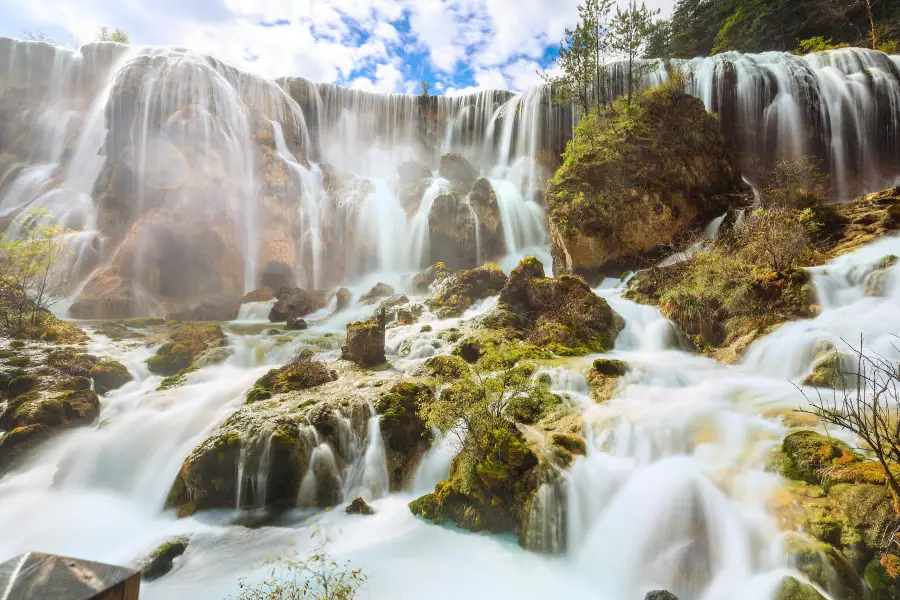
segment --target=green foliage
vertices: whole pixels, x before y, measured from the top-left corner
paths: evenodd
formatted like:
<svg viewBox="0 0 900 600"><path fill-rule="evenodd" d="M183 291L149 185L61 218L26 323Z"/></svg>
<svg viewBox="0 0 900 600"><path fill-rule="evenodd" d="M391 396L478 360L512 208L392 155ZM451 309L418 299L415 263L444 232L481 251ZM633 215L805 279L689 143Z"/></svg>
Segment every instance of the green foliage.
<svg viewBox="0 0 900 600"><path fill-rule="evenodd" d="M200 366L193 365L179 371L174 375L164 378L156 389L158 391L168 390L183 385L187 380L187 375L198 370Z"/></svg>
<svg viewBox="0 0 900 600"><path fill-rule="evenodd" d="M609 51L609 25L608 20L613 4L613 0L585 0L584 4L578 6L579 21L574 30L566 29L564 39L561 43L556 65L561 74L557 77L543 72L542 77L552 85L555 102L576 105L586 114L596 105L606 103L608 99L601 96L601 82L605 67L606 56Z"/></svg>
<svg viewBox="0 0 900 600"><path fill-rule="evenodd" d="M835 49L845 48L851 45L847 43L834 43L831 37L826 38L822 36L816 36L814 37L800 41L795 52L797 55L803 55Z"/></svg>
<svg viewBox="0 0 900 600"><path fill-rule="evenodd" d="M611 24L609 36L609 46L612 52L624 57L628 65L627 76L627 103L631 104L633 92L636 83L641 76L641 70L635 68L635 60L642 55L655 29L653 19L660 11L650 11L642 0L640 6L633 0L629 0L628 8L624 11L617 7L616 15Z"/></svg>
<svg viewBox="0 0 900 600"><path fill-rule="evenodd" d="M321 542L303 559L293 556L282 557L270 562L272 566L267 579L255 583L243 578L239 582L240 594L233 600L350 600L357 597L360 589L366 583L367 577L360 569L351 569L349 562L340 566L328 553L325 542Z"/></svg>
<svg viewBox="0 0 900 600"><path fill-rule="evenodd" d="M101 25L97 37L97 41L102 42L115 42L128 45L131 42L130 37L125 31L120 28L110 31L105 25Z"/></svg>
<svg viewBox="0 0 900 600"><path fill-rule="evenodd" d="M169 335L170 340L158 349L157 354L146 361L151 372L167 376L175 375L183 369L190 367L197 358L210 348L220 346L225 340L225 336L220 326L214 323L185 323L175 327Z"/></svg>
<svg viewBox="0 0 900 600"><path fill-rule="evenodd" d="M855 45L890 51L896 49L896 41L900 39L900 0L809 0L803 3L792 0L678 0L671 18L662 25L665 34L657 34L650 46L655 57L690 58L728 51L754 52L773 51L795 51L800 54Z"/></svg>
<svg viewBox="0 0 900 600"><path fill-rule="evenodd" d="M15 239L0 236L0 335L17 338L41 338L46 332L46 326L55 324L56 320L48 310L63 297L63 260L69 253L65 238L70 231L59 226L54 218L45 211L34 211L28 215L20 235Z"/></svg>

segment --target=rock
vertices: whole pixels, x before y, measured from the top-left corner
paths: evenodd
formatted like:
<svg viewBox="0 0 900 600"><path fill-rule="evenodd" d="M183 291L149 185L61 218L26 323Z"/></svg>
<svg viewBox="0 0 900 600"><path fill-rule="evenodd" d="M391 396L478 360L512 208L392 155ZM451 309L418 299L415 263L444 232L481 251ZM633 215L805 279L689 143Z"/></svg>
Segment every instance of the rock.
<svg viewBox="0 0 900 600"><path fill-rule="evenodd" d="M785 549L790 565L804 575L812 582L827 590L833 598L844 598L848 600L864 600L866 596L862 580L844 556L832 546L824 543L796 536L789 539Z"/></svg>
<svg viewBox="0 0 900 600"><path fill-rule="evenodd" d="M452 271L445 266L441 261L432 265L420 274L416 275L413 281L413 287L416 294L424 294L428 292L431 285L438 280L451 275Z"/></svg>
<svg viewBox="0 0 900 600"><path fill-rule="evenodd" d="M307 324L304 319L296 318L288 318L286 322L285 330L307 330Z"/></svg>
<svg viewBox="0 0 900 600"><path fill-rule="evenodd" d="M348 360L364 366L372 366L384 363L386 359L385 352L385 334L384 311L380 315L364 321L353 322L347 325L347 335L345 343L341 346L341 356L344 360Z"/></svg>
<svg viewBox="0 0 900 600"><path fill-rule="evenodd" d="M182 309L166 315L166 320L179 321L230 321L237 318L242 301L239 297L231 294L220 293L208 297L199 304L191 308Z"/></svg>
<svg viewBox="0 0 900 600"><path fill-rule="evenodd" d="M823 387L841 389L847 386L855 385L855 378L849 372L856 369L852 366L853 358L836 350L832 350L820 358L814 363L812 373L804 379L803 384L808 386Z"/></svg>
<svg viewBox="0 0 900 600"><path fill-rule="evenodd" d="M502 232L499 226L499 207L495 204L481 204L476 207L472 199L457 191L453 191L439 195L433 202L428 214L429 240L429 261L434 262L442 262L452 269L472 269L486 259L504 255L504 246Z"/></svg>
<svg viewBox="0 0 900 600"><path fill-rule="evenodd" d="M33 390L9 400L6 408L0 415L0 430L10 431L18 428L39 425L52 428L86 425L94 421L99 414L100 408L99 398L93 391L87 390L61 391L57 392Z"/></svg>
<svg viewBox="0 0 900 600"><path fill-rule="evenodd" d="M341 501L341 474L362 451L352 440L365 440L370 411L371 396L366 396L366 390L349 390L337 384L328 384L299 395L293 392L274 396L271 401L246 404L226 419L183 462L169 495L168 506L178 508L180 516L188 516L197 510L218 509L233 509L238 495L237 466L242 463L245 473L257 473L264 459L269 467L265 490L257 490L247 477L241 484L241 508L333 506Z"/></svg>
<svg viewBox="0 0 900 600"><path fill-rule="evenodd" d="M438 484L433 492L408 503L412 513L438 524L453 522L459 527L473 531L485 530L495 533L518 531L527 515L525 501L534 482L527 474L539 463L537 457L524 442L521 434L511 423L506 427L498 427L491 430L489 440L485 440L486 448L484 465L465 447L454 460L451 466L450 480ZM453 483L472 480L474 489L464 491ZM502 460L490 460L492 456L503 457Z"/></svg>
<svg viewBox="0 0 900 600"><path fill-rule="evenodd" d="M441 157L439 171L440 176L452 182L460 184L463 189L463 193L467 193L471 190L474 183L478 176L478 170L470 164L468 160L461 155L456 153L446 153Z"/></svg>
<svg viewBox="0 0 900 600"><path fill-rule="evenodd" d="M379 282L367 292L360 296L359 303L364 304L373 304L377 299L394 296L394 288L387 284Z"/></svg>
<svg viewBox="0 0 900 600"><path fill-rule="evenodd" d="M94 332L107 337L114 341L129 339L140 338L144 337L143 334L134 331L124 325L112 322L104 322L94 328Z"/></svg>
<svg viewBox="0 0 900 600"><path fill-rule="evenodd" d="M500 229L501 218L496 194L489 180L485 178L475 180L472 190L469 195L469 201L478 218L478 222L482 229L481 240L491 240L498 234L502 236ZM499 254L508 250L498 244L490 243L490 252Z"/></svg>
<svg viewBox="0 0 900 600"><path fill-rule="evenodd" d="M308 350L301 350L289 363L277 369L273 369L257 380L247 395L247 402L250 403L272 397L273 395L293 391L309 389L334 381L337 377L335 372L329 369L328 365L324 362L313 360L313 353Z"/></svg>
<svg viewBox="0 0 900 600"><path fill-rule="evenodd" d="M41 381L37 375L24 374L14 378L9 382L7 390L8 397L13 399L32 390Z"/></svg>
<svg viewBox="0 0 900 600"><path fill-rule="evenodd" d="M178 537L164 543L152 551L141 563L141 575L143 580L148 581L152 581L159 578L168 573L172 570L174 560L185 553L189 544L189 539L185 537Z"/></svg>
<svg viewBox="0 0 900 600"><path fill-rule="evenodd" d="M674 594L664 590L655 590L647 593L644 600L679 600Z"/></svg>
<svg viewBox="0 0 900 600"><path fill-rule="evenodd" d="M877 461L868 459L851 449L843 442L812 431L798 431L787 436L781 444L785 459L781 467L782 473L790 479L805 481L811 484L832 486L842 483L848 483L885 485L886 477L881 465Z"/></svg>
<svg viewBox="0 0 900 600"><path fill-rule="evenodd" d="M400 294L395 294L383 300L379 306L379 310L382 309L387 309L394 308L399 306L404 305L409 303L409 299L407 296Z"/></svg>
<svg viewBox="0 0 900 600"><path fill-rule="evenodd" d="M900 558L895 554L885 554L880 559L874 559L868 563L864 571L864 578L871 592L871 600L894 600L900 587Z"/></svg>
<svg viewBox="0 0 900 600"><path fill-rule="evenodd" d="M240 300L241 304L244 304L252 302L266 302L275 298L280 288L266 287L262 287L245 294Z"/></svg>
<svg viewBox="0 0 900 600"><path fill-rule="evenodd" d="M441 318L447 318L461 316L466 309L477 300L483 299L501 292L507 281L507 275L495 264L487 263L475 269L458 271L451 276L441 278L433 288L433 292L430 298L426 301L426 305Z"/></svg>
<svg viewBox="0 0 900 600"><path fill-rule="evenodd" d="M781 581L774 600L827 600L823 596L810 585L803 583L792 577L784 577Z"/></svg>
<svg viewBox="0 0 900 600"><path fill-rule="evenodd" d="M269 317L269 322L284 322L291 318L300 318L324 307L324 304L316 301L316 297L305 290L298 288L291 288L284 287L279 290L277 300L270 312Z"/></svg>
<svg viewBox="0 0 900 600"><path fill-rule="evenodd" d="M593 363L593 370L604 376L611 377L620 377L626 374L629 369L627 362L619 360L609 359L596 359Z"/></svg>
<svg viewBox="0 0 900 600"><path fill-rule="evenodd" d="M118 389L133 379L127 368L122 363L112 360L102 360L91 369L90 375L94 382L94 386L95 390L98 394L103 395L110 391Z"/></svg>
<svg viewBox="0 0 900 600"><path fill-rule="evenodd" d="M69 316L78 319L124 319L140 316L141 306L145 304L145 293L130 280L123 278L115 267L100 270L92 275L69 309Z"/></svg>
<svg viewBox="0 0 900 600"><path fill-rule="evenodd" d="M432 176L431 170L425 165L414 161L405 161L398 166L397 173L402 182L407 183L413 183L418 182L424 179L430 179Z"/></svg>
<svg viewBox="0 0 900 600"><path fill-rule="evenodd" d="M703 226L734 203L741 190L741 178L721 132L717 118L707 112L700 100L672 87L664 86L639 92L633 99L639 113L617 107L580 120L575 142L568 146L563 164L550 182L546 197L550 220L551 247L554 273L580 274L592 280L604 275L618 276L632 264L643 265L641 259L680 240L691 229Z"/></svg>
<svg viewBox="0 0 900 600"><path fill-rule="evenodd" d="M146 361L151 372L166 376L174 375L180 371L189 367L202 355L211 348L221 346L226 340L224 333L218 324L208 323L187 323L176 326L170 333L168 342L158 349L156 355Z"/></svg>
<svg viewBox="0 0 900 600"><path fill-rule="evenodd" d="M430 447L431 433L419 413L422 403L434 398L432 390L424 385L407 382L402 382L394 385L389 391L378 398L373 406L380 417L380 426L387 456L392 490L400 490L409 479L418 461Z"/></svg>
<svg viewBox="0 0 900 600"><path fill-rule="evenodd" d="M543 277L544 267L535 257L527 257L512 272L500 295L500 307L521 317L527 332L527 340L533 344L560 355L575 355L607 351L612 349L619 331L624 327L624 321L611 309L606 301L595 294L581 277L563 275L556 279Z"/></svg>
<svg viewBox="0 0 900 600"><path fill-rule="evenodd" d="M346 507L345 512L348 514L373 515L374 511L365 501L362 497L357 497Z"/></svg>
<svg viewBox="0 0 900 600"><path fill-rule="evenodd" d="M341 312L349 306L352 299L352 293L349 289L341 287L343 288L338 289L336 293L336 305L335 312Z"/></svg>

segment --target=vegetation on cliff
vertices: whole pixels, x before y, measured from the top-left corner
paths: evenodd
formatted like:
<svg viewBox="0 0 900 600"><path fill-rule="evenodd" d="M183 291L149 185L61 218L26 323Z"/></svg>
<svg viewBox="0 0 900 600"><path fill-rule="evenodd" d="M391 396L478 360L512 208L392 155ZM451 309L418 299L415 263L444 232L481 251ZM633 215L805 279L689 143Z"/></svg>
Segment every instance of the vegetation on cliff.
<svg viewBox="0 0 900 600"><path fill-rule="evenodd" d="M685 93L677 77L671 84L638 92L631 104L620 98L610 107L597 108L581 120L564 154L563 164L550 181L546 199L549 213L555 273L577 273L589 276L621 273L623 264L632 263L641 255L670 246L699 223L725 211L738 191L740 178L726 146L716 117L706 111L701 101Z"/></svg>

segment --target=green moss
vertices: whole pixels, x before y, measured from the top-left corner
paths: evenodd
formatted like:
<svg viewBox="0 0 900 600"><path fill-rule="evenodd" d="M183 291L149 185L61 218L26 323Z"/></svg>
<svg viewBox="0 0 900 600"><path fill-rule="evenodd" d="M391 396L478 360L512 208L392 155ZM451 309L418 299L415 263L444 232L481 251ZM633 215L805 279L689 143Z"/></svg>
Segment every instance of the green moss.
<svg viewBox="0 0 900 600"><path fill-rule="evenodd" d="M442 355L428 358L424 364L425 370L431 375L446 378L460 378L469 376L471 373L471 369L467 363L458 356L450 355Z"/></svg>
<svg viewBox="0 0 900 600"><path fill-rule="evenodd" d="M374 511L361 497L357 497L346 507L345 512L348 514L373 515Z"/></svg>
<svg viewBox="0 0 900 600"><path fill-rule="evenodd" d="M47 365L51 366L59 370L65 374L75 376L90 376L91 372L96 362L96 358L73 348L61 348L48 353L46 361Z"/></svg>
<svg viewBox="0 0 900 600"><path fill-rule="evenodd" d="M629 369L627 362L613 359L596 359L593 363L593 370L600 374L609 377L616 377L625 375Z"/></svg>
<svg viewBox="0 0 900 600"><path fill-rule="evenodd" d="M826 600L823 596L812 587L799 581L792 577L784 577L775 596L775 600Z"/></svg>
<svg viewBox="0 0 900 600"><path fill-rule="evenodd" d="M90 372L90 376L94 381L95 390L101 395L121 387L133 379L126 366L117 361L105 359L93 366Z"/></svg>
<svg viewBox="0 0 900 600"><path fill-rule="evenodd" d="M8 394L10 398L15 398L32 390L40 383L40 379L37 375L29 374L25 374L17 377L8 383Z"/></svg>
<svg viewBox="0 0 900 600"><path fill-rule="evenodd" d="M84 377L75 377L66 379L57 384L56 389L62 391L68 391L89 390L92 384L91 379Z"/></svg>
<svg viewBox="0 0 900 600"><path fill-rule="evenodd" d="M20 356L16 357L10 358L4 361L6 365L10 366L23 368L29 366L31 363L31 359L27 356Z"/></svg>
<svg viewBox="0 0 900 600"><path fill-rule="evenodd" d="M424 333L429 332L433 330L431 325L426 324L421 326L420 332Z"/></svg>
<svg viewBox="0 0 900 600"><path fill-rule="evenodd" d="M585 455L586 451L586 444L584 438L578 435L562 433L554 433L551 437L551 441L554 445L558 446L575 455Z"/></svg>
<svg viewBox="0 0 900 600"><path fill-rule="evenodd" d="M184 369L183 369L176 374L172 376L164 378L157 388L157 391L162 391L174 388L183 385L186 381L189 374L198 370L200 366L193 365Z"/></svg>
<svg viewBox="0 0 900 600"><path fill-rule="evenodd" d="M151 372L168 376L175 375L180 371L191 366L194 360L211 348L219 346L225 341L225 336L220 326L213 323L186 323L175 327L169 335L170 341L163 345L157 352L156 356L150 358L146 362Z"/></svg>
<svg viewBox="0 0 900 600"><path fill-rule="evenodd" d="M165 325L166 323L165 319L159 318L137 318L135 319L130 319L123 322L125 326L136 328L146 328L148 327Z"/></svg>
<svg viewBox="0 0 900 600"><path fill-rule="evenodd" d="M13 340L10 344L11 349L16 349L16 350L24 348L26 346L26 342L22 340Z"/></svg>

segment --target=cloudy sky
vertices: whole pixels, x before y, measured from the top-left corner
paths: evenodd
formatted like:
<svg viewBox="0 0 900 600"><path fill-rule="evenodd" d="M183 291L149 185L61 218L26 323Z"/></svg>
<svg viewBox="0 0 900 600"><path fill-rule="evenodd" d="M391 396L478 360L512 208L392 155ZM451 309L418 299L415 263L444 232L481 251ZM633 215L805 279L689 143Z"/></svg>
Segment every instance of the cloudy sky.
<svg viewBox="0 0 900 600"><path fill-rule="evenodd" d="M25 31L38 32L67 46L92 41L101 24L126 29L134 44L177 45L210 53L238 67L269 77L295 75L321 82L332 82L375 91L415 91L421 78L432 82L434 91L451 94L470 88L526 89L538 80L537 71L551 65L565 28L575 24L579 0L0 0L0 36L21 37ZM669 15L675 0L647 0L647 4Z"/></svg>

